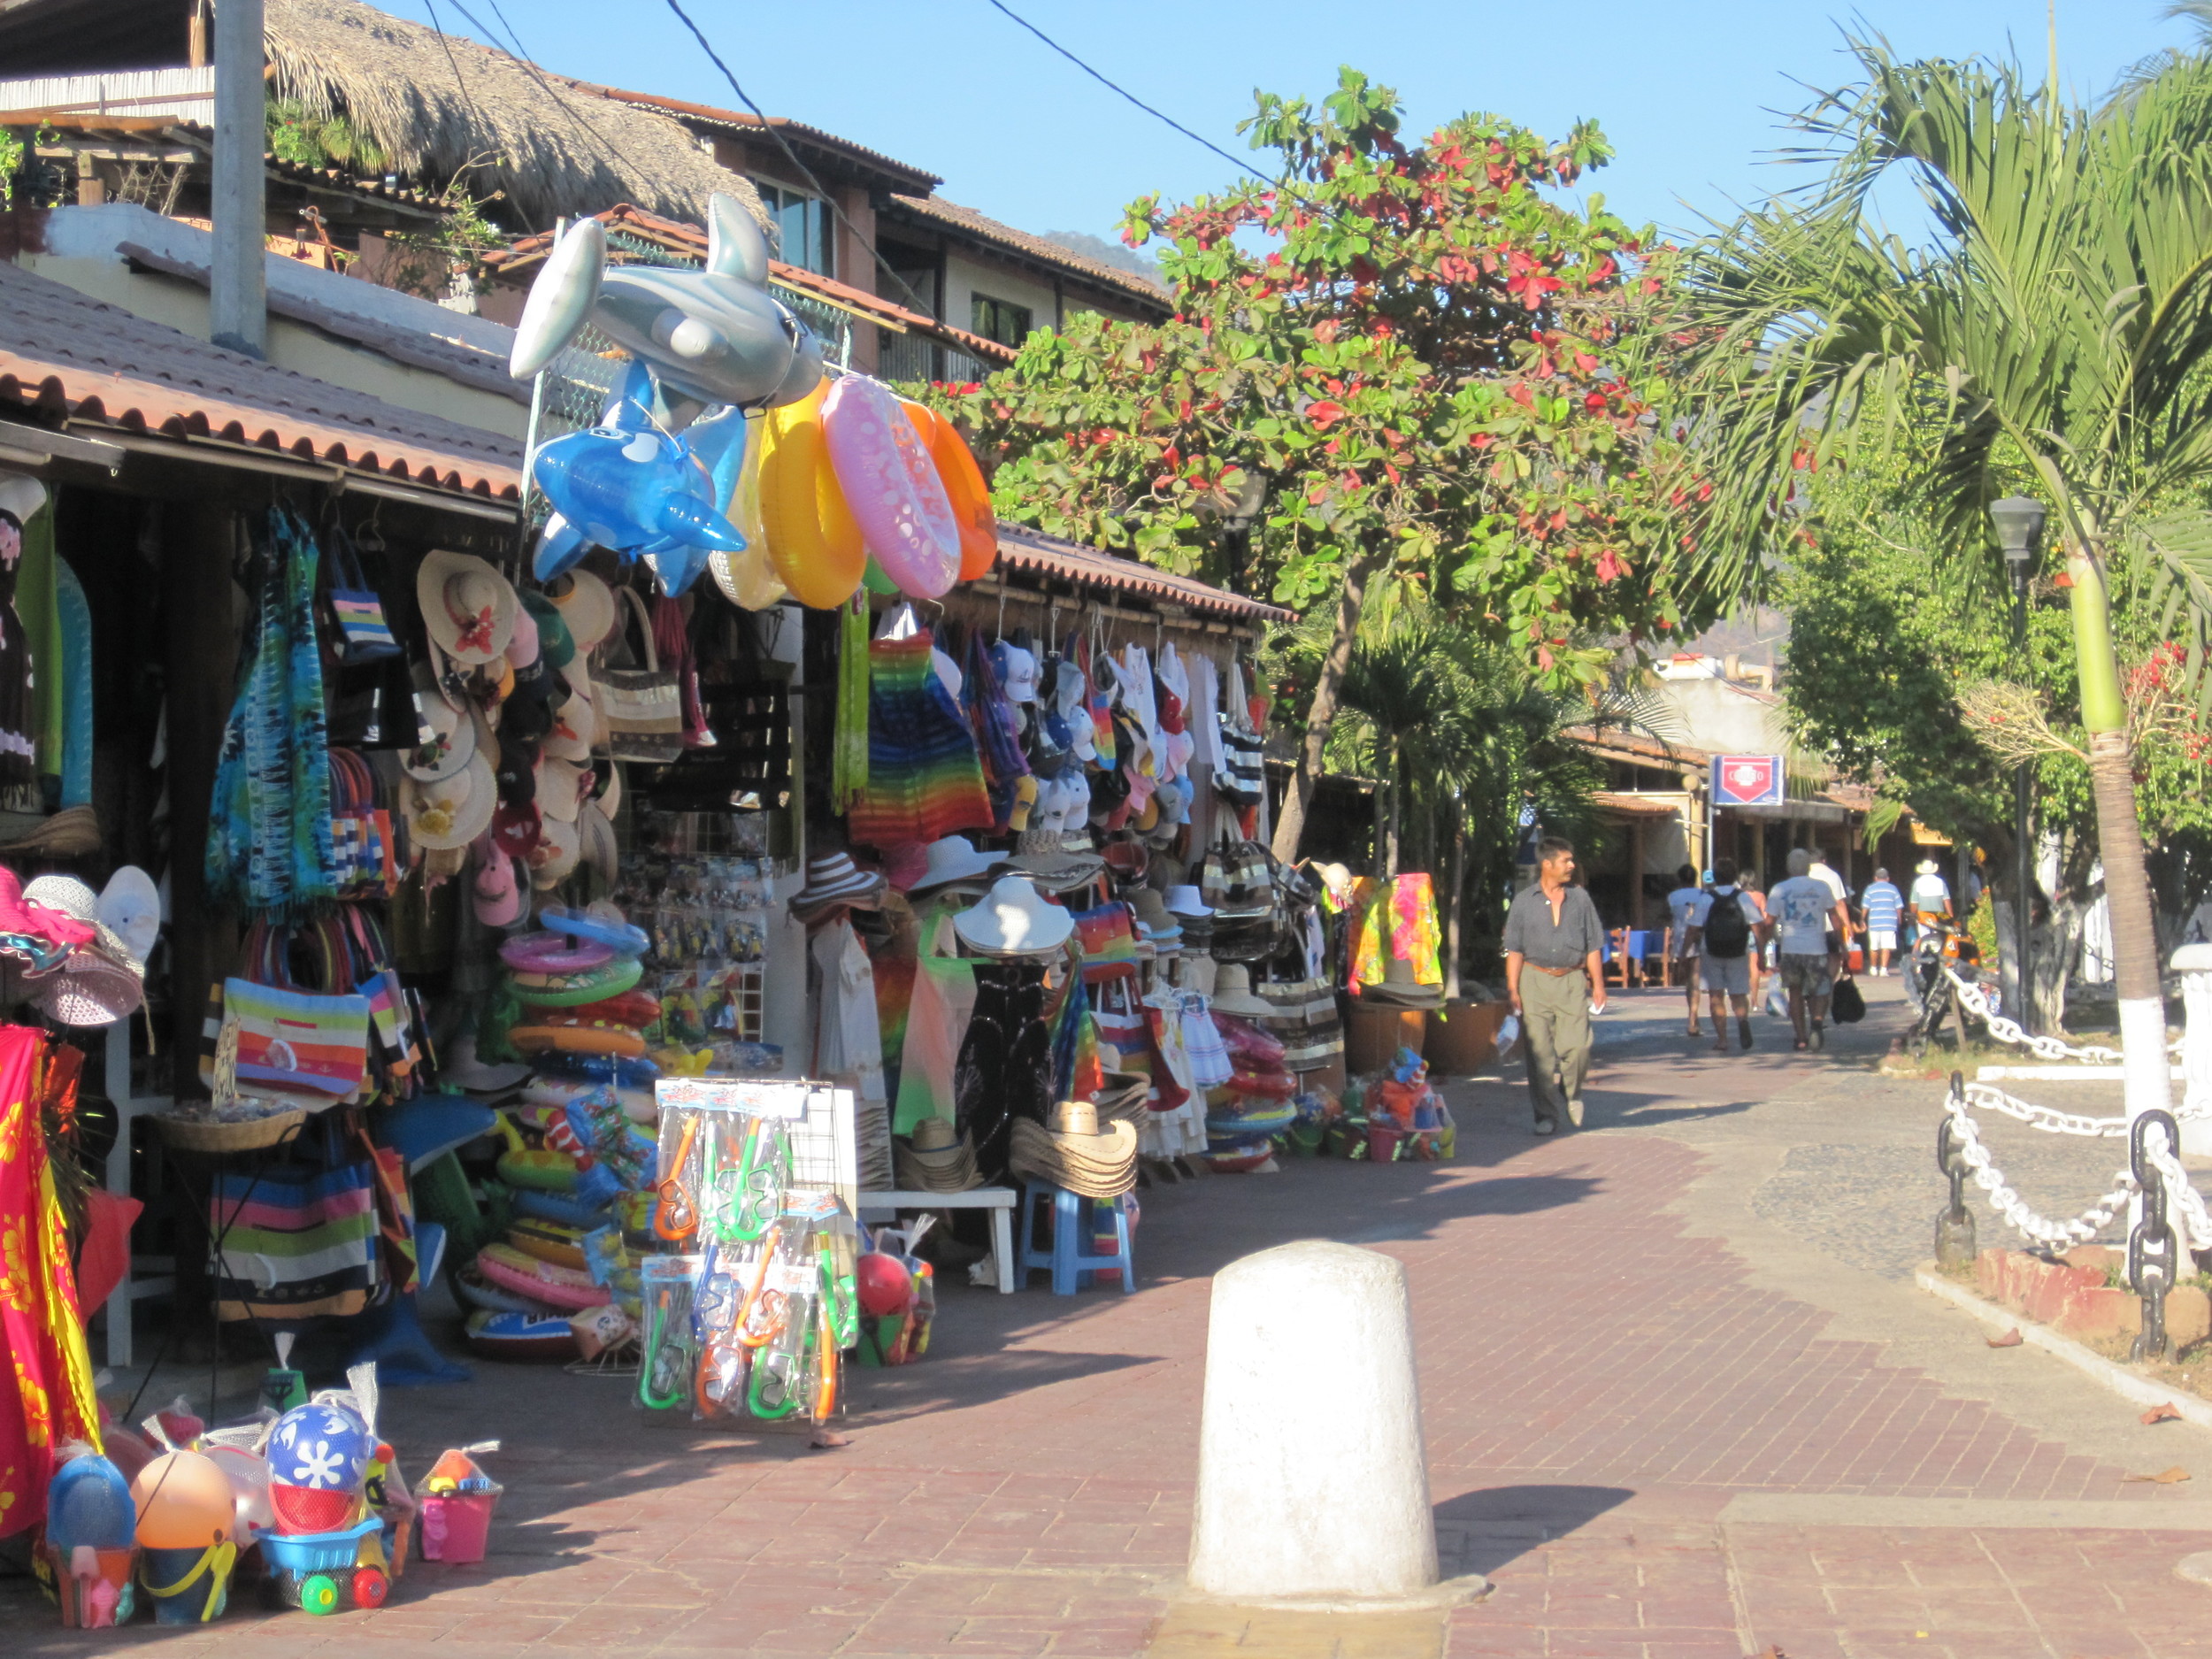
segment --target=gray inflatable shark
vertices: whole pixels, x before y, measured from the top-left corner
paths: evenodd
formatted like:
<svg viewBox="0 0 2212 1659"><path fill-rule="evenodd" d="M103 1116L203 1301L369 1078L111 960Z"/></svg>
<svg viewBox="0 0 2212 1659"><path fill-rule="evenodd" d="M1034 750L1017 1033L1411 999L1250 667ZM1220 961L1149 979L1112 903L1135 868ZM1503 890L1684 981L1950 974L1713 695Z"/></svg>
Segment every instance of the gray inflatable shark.
<svg viewBox="0 0 2212 1659"><path fill-rule="evenodd" d="M588 319L649 368L663 388L701 403L756 409L797 402L813 390L823 374L820 346L806 326L768 292L769 250L760 228L734 198L718 193L709 201L709 258L703 271L606 263L606 228L598 219L582 219L561 234L529 292L511 358L511 372L517 379L531 379L570 343Z"/></svg>

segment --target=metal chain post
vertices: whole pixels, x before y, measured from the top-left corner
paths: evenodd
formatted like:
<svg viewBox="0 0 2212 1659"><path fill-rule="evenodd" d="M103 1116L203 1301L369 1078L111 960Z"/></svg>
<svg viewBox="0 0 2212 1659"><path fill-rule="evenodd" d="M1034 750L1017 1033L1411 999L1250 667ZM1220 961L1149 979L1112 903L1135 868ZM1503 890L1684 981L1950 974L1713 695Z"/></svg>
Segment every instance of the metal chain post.
<svg viewBox="0 0 2212 1659"><path fill-rule="evenodd" d="M2165 1297L2177 1279L2179 1245L2167 1216L2168 1179L2151 1147L2154 1138L2162 1151L2178 1144L2178 1126L2170 1113L2154 1110L2135 1118L2131 1133L2131 1168L2140 1198L2139 1217L2127 1243L2127 1279L2141 1300L2141 1329L2131 1350L2133 1360L2167 1357L2169 1346L2165 1327Z"/></svg>
<svg viewBox="0 0 2212 1659"><path fill-rule="evenodd" d="M1975 1219L1964 1202L1964 1183L1971 1172L1955 1139L1955 1118L1947 1116L1938 1130L1937 1167L1949 1180L1949 1196L1947 1205L1935 1217L1935 1256L1939 1267L1956 1269L1970 1265L1978 1256ZM1960 1080L1955 1074L1955 1092Z"/></svg>

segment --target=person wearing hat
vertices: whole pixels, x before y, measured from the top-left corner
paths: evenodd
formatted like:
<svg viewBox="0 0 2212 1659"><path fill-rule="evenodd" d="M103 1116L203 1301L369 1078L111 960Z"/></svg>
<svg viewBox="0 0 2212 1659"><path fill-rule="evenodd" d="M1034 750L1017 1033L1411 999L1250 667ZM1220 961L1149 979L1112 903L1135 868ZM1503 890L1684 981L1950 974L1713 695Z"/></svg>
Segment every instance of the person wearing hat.
<svg viewBox="0 0 2212 1659"><path fill-rule="evenodd" d="M1509 998L1527 1037L1527 1080L1538 1136L1555 1133L1563 1118L1576 1129L1585 1121L1581 1091L1591 1051L1590 1014L1602 1010L1606 998L1602 964L1603 929L1588 893L1573 881L1577 864L1571 842L1551 835L1538 842L1540 879L1514 899L1503 934Z"/></svg>
<svg viewBox="0 0 2212 1659"><path fill-rule="evenodd" d="M1923 927L1938 926L1953 921L1955 915L1950 890L1940 872L1937 861L1931 857L1919 862L1909 895L1909 902L1916 925Z"/></svg>

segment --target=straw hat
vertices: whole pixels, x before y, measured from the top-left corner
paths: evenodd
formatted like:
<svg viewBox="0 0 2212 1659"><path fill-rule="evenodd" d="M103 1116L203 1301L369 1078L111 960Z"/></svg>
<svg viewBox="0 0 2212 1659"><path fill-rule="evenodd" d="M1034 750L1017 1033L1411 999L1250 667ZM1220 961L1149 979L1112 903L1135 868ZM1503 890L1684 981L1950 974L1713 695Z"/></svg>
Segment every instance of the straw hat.
<svg viewBox="0 0 2212 1659"><path fill-rule="evenodd" d="M902 1187L938 1193L956 1193L972 1190L983 1185L969 1138L957 1133L951 1122L933 1116L917 1123L910 1143L893 1142L896 1178Z"/></svg>
<svg viewBox="0 0 2212 1659"><path fill-rule="evenodd" d="M1064 908L1048 902L1026 876L1012 873L1000 878L974 906L954 916L954 927L962 942L980 954L994 956L1025 956L1057 949L1072 933L1073 919Z"/></svg>
<svg viewBox="0 0 2212 1659"><path fill-rule="evenodd" d="M486 664L501 657L511 637L519 601L513 588L491 564L475 556L434 549L426 556L417 574L417 598L426 629L440 649L457 662L472 665Z"/></svg>
<svg viewBox="0 0 2212 1659"><path fill-rule="evenodd" d="M1145 1073L1109 1070L1103 1075L1103 1081L1096 1103L1096 1110L1101 1122L1126 1121L1133 1123L1141 1121L1147 1109L1151 1080Z"/></svg>
<svg viewBox="0 0 2212 1659"><path fill-rule="evenodd" d="M1248 1018L1262 1018L1271 1017L1275 1010L1253 993L1250 987L1248 970L1240 963L1226 963L1218 966L1211 1003L1212 1011Z"/></svg>
<svg viewBox="0 0 2212 1659"><path fill-rule="evenodd" d="M1932 858L1928 858L1921 861L1916 867L1917 873L1924 875L1932 875L1939 873L1939 866L1937 861Z"/></svg>
<svg viewBox="0 0 2212 1659"><path fill-rule="evenodd" d="M592 780L589 770L573 762L549 755L541 755L534 774L534 798L542 817L573 823Z"/></svg>
<svg viewBox="0 0 2212 1659"><path fill-rule="evenodd" d="M619 849L612 825L597 804L587 801L577 813L580 863L597 872L608 887L612 887L619 879Z"/></svg>
<svg viewBox="0 0 2212 1659"><path fill-rule="evenodd" d="M1012 870L1031 879L1042 892L1059 893L1079 889L1094 880L1107 869L1104 858L1095 854L1078 854L1059 850L1017 853L1005 862Z"/></svg>
<svg viewBox="0 0 2212 1659"><path fill-rule="evenodd" d="M463 849L489 827L497 801L495 782L490 764L480 752L473 753L461 770L442 780L423 781L410 778L403 781L402 807L411 844L428 849Z"/></svg>
<svg viewBox="0 0 2212 1659"><path fill-rule="evenodd" d="M540 891L548 891L572 874L580 860L581 847L580 832L576 822L548 818L542 820L539 843L526 859L531 867L533 887Z"/></svg>
<svg viewBox="0 0 2212 1659"><path fill-rule="evenodd" d="M926 864L919 876L907 886L906 892L916 896L956 885L972 886L979 890L987 884L989 874L998 861L995 856L979 851L968 838L953 833L928 844Z"/></svg>
<svg viewBox="0 0 2212 1659"><path fill-rule="evenodd" d="M879 905L887 881L880 873L860 871L848 854L842 852L815 857L809 864L805 887L790 900L790 910L804 918L838 905L873 908Z"/></svg>
<svg viewBox="0 0 2212 1659"><path fill-rule="evenodd" d="M476 751L478 733L475 721L467 711L447 701L432 668L426 664L416 664L412 671L419 724L434 733L434 741L402 752L401 766L408 777L427 783L442 781L459 772Z"/></svg>
<svg viewBox="0 0 2212 1659"><path fill-rule="evenodd" d="M1443 1006L1442 985L1423 985L1417 979L1411 962L1387 951L1385 956L1385 977L1382 983L1361 987L1361 995L1380 1003L1409 1009L1432 1009Z"/></svg>
<svg viewBox="0 0 2212 1659"><path fill-rule="evenodd" d="M81 946L72 951L61 970L40 979L36 1004L61 1024L75 1027L106 1026L135 1012L143 1001L143 967L120 960L103 946Z"/></svg>
<svg viewBox="0 0 2212 1659"><path fill-rule="evenodd" d="M546 596L560 612L578 653L588 656L614 632L618 611L612 592L603 580L588 571L578 569L570 571L546 588Z"/></svg>
<svg viewBox="0 0 2212 1659"><path fill-rule="evenodd" d="M76 859L98 851L102 844L101 830L94 807L79 804L50 815L0 812L0 851L51 859Z"/></svg>
<svg viewBox="0 0 2212 1659"><path fill-rule="evenodd" d="M1060 1102L1052 1110L1049 1127L1024 1118L1014 1118L1009 1163L1015 1172L1046 1181L1079 1195L1111 1199L1133 1190L1136 1180L1138 1137L1134 1125L1120 1118L1101 1125L1097 1108L1089 1102Z"/></svg>

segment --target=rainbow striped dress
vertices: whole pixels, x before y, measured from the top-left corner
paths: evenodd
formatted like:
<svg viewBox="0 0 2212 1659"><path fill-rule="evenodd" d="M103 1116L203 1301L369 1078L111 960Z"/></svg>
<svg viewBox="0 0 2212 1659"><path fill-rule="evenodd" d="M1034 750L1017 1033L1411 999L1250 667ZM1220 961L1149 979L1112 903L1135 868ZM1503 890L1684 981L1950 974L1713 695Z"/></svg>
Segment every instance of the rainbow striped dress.
<svg viewBox="0 0 2212 1659"><path fill-rule="evenodd" d="M883 849L908 842L929 842L967 829L990 829L994 822L976 741L955 699L933 669L933 634L925 628L902 640L878 640L870 645L868 780L849 807L849 838L856 843Z"/></svg>

